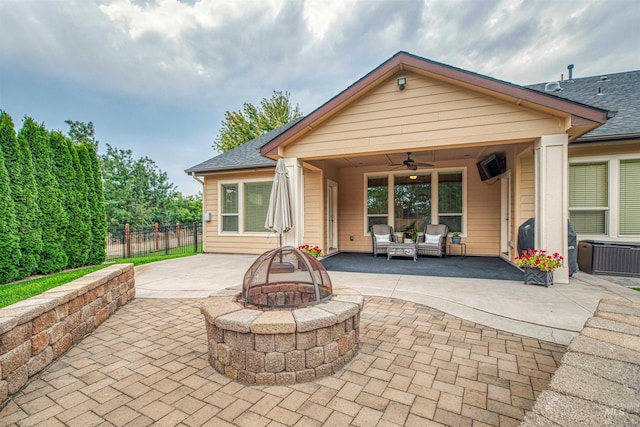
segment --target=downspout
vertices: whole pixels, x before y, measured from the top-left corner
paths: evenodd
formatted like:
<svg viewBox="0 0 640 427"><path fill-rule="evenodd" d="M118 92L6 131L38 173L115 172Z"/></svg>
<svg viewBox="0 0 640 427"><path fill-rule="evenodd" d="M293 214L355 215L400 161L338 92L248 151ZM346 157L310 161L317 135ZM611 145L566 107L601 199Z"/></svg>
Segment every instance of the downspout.
<svg viewBox="0 0 640 427"><path fill-rule="evenodd" d="M202 185L202 218L201 216L202 221L203 243L202 241L203 253L205 252L205 246L206 226L206 221L204 221L205 206L204 193L205 193L204 188L204 181L195 175L195 172L191 172L191 177Z"/></svg>
<svg viewBox="0 0 640 427"><path fill-rule="evenodd" d="M195 175L195 172L192 172L191 175L191 177L202 185L204 186L204 181L200 179L200 178Z"/></svg>

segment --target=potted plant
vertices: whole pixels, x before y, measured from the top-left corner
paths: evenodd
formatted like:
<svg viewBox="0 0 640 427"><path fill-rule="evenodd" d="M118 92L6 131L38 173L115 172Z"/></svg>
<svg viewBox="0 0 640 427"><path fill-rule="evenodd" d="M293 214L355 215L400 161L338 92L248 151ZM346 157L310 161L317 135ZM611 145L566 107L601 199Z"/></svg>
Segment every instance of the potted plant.
<svg viewBox="0 0 640 427"><path fill-rule="evenodd" d="M529 249L522 251L521 256L514 258L518 266L524 270L524 283L542 285L546 287L553 284L553 271L558 268L563 266L564 258L559 253L547 254L546 250Z"/></svg>
<svg viewBox="0 0 640 427"><path fill-rule="evenodd" d="M451 241L452 239L452 244L460 244L461 242L461 236L460 232L454 232L453 231Z"/></svg>
<svg viewBox="0 0 640 427"><path fill-rule="evenodd" d="M306 244L302 245L297 248L302 252L310 255L316 258L320 257L322 254L322 249L317 246L313 246Z"/></svg>
<svg viewBox="0 0 640 427"><path fill-rule="evenodd" d="M408 243L408 241L415 243L417 241L418 233L416 227L416 221L414 221L409 224L403 227L401 230L403 233L403 239L405 243Z"/></svg>

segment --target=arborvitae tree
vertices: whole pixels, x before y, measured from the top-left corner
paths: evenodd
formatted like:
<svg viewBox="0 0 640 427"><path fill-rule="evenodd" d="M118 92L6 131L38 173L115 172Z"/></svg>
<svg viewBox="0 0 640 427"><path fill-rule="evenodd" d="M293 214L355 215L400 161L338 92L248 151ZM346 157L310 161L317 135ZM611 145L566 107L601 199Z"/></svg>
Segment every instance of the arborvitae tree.
<svg viewBox="0 0 640 427"><path fill-rule="evenodd" d="M18 266L19 278L27 277L35 273L39 262L39 255L42 249L42 233L40 225L40 212L36 201L37 195L37 189L34 174L35 173L31 155L28 145L23 136L16 137L13 121L7 113L3 112L0 115L0 128L2 129L0 139L0 146L3 150L5 166L8 172L11 190L14 203L16 219L18 223L21 255Z"/></svg>
<svg viewBox="0 0 640 427"><path fill-rule="evenodd" d="M38 125L31 118L26 117L19 135L25 138L29 145L35 169L35 177L38 185L37 202L41 212L40 221L42 232L43 246L38 267L39 272L46 274L62 270L67 264L67 256L64 249L65 234L68 218L63 208L62 197L55 174L51 150L48 139L49 134L43 125Z"/></svg>
<svg viewBox="0 0 640 427"><path fill-rule="evenodd" d="M72 158L72 166L76 174L76 178L75 182L77 198L77 203L79 207L80 218L78 220L83 224L79 232L85 236L84 241L82 241L82 265L87 264L92 240L91 223L92 214L89 203L89 198L87 182L85 178L85 174L80 161L78 152L79 147L69 139L67 137L67 141Z"/></svg>
<svg viewBox="0 0 640 427"><path fill-rule="evenodd" d="M94 195L95 193L94 203L91 210L93 215L91 231L92 233L92 241L88 259L91 264L98 264L104 261L106 257L106 244L107 224L102 176L97 152L94 144L87 140L84 145L86 145L93 177Z"/></svg>
<svg viewBox="0 0 640 427"><path fill-rule="evenodd" d="M88 245L86 244L89 238L88 224L83 221L83 217L82 206L79 202L79 197L76 184L77 178L76 173L73 167L73 159L69 147L69 140L61 133L56 131L50 133L49 140L52 151L52 156L55 174L62 194L62 198L63 206L68 217L68 222L65 230L65 245L64 249L68 259L68 267L79 267L86 263L88 251Z"/></svg>
<svg viewBox="0 0 640 427"><path fill-rule="evenodd" d="M8 173L4 163L4 157L0 148L0 283L5 283L19 278L19 272L17 267L21 256L21 252L19 246L19 242L17 222L15 216L14 203L11 193Z"/></svg>
<svg viewBox="0 0 640 427"><path fill-rule="evenodd" d="M89 144L85 143L76 146L81 167L87 187L87 195L90 217L89 221L91 233L91 239L89 252L87 262L91 264L102 262L93 252L94 233L100 234L100 230L96 227L95 216L96 218L95 209L97 202L96 187L94 183L94 173L90 157Z"/></svg>

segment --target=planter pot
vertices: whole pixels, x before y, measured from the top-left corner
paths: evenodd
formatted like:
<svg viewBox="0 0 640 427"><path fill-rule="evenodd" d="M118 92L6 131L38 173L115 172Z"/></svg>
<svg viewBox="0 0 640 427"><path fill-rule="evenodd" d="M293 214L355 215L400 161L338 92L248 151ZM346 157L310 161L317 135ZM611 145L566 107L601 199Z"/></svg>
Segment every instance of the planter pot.
<svg viewBox="0 0 640 427"><path fill-rule="evenodd" d="M528 267L523 267L524 273L524 285L528 284L543 285L546 287L553 284L553 271L543 271L536 268Z"/></svg>
<svg viewBox="0 0 640 427"><path fill-rule="evenodd" d="M461 237L452 237L451 240L452 240L452 244L460 244L461 242Z"/></svg>

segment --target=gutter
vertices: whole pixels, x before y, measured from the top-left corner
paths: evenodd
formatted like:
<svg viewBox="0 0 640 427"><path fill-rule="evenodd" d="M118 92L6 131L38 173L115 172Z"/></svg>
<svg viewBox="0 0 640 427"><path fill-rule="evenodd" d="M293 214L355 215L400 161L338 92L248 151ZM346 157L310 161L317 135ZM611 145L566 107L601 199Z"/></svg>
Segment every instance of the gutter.
<svg viewBox="0 0 640 427"><path fill-rule="evenodd" d="M200 183L200 184L204 186L204 181L197 177L195 172L191 172L190 176L195 180Z"/></svg>

